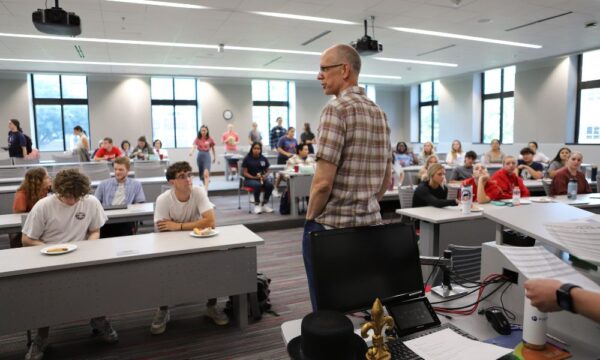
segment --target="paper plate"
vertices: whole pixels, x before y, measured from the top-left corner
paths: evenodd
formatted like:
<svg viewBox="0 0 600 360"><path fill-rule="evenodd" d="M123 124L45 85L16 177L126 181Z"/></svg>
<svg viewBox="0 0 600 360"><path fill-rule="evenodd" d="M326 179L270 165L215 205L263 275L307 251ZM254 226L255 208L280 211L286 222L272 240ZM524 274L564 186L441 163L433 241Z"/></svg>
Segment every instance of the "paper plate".
<svg viewBox="0 0 600 360"><path fill-rule="evenodd" d="M202 238L211 237L216 235L220 233L219 232L217 229L213 229L209 234L203 235L199 235L193 232L193 231L188 234L193 237Z"/></svg>
<svg viewBox="0 0 600 360"><path fill-rule="evenodd" d="M69 253L74 251L77 249L77 245L69 243L67 244L57 244L50 246L44 248L39 251L42 253L48 255L59 255Z"/></svg>

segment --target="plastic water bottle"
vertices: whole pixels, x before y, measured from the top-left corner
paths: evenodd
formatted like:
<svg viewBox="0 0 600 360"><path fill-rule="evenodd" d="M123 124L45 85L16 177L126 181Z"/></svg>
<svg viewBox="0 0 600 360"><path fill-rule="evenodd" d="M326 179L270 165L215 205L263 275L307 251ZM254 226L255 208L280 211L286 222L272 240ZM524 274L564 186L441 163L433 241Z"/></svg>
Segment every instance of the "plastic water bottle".
<svg viewBox="0 0 600 360"><path fill-rule="evenodd" d="M513 188L512 201L513 206L518 206L520 205L520 201L521 195L520 190L518 186L516 186Z"/></svg>
<svg viewBox="0 0 600 360"><path fill-rule="evenodd" d="M567 198L571 200L576 200L577 198L577 182L575 178L571 178L569 181L567 189Z"/></svg>
<svg viewBox="0 0 600 360"><path fill-rule="evenodd" d="M468 185L470 186L463 186L461 189L461 196L462 214L470 214L472 205L473 195L473 191L472 186Z"/></svg>

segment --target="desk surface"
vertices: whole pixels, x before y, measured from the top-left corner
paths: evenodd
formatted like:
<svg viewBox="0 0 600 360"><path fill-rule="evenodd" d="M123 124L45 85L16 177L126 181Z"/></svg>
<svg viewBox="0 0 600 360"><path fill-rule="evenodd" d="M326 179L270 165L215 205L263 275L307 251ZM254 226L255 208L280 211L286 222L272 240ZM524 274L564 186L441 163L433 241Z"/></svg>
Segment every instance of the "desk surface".
<svg viewBox="0 0 600 360"><path fill-rule="evenodd" d="M170 255L221 250L244 247L253 247L263 244L264 240L242 225L235 225L217 228L220 233L216 236L205 238L196 238L189 235L189 231L154 233L77 242L78 249L70 254L47 256L39 252L45 245L4 250L0 252L0 277L19 275L102 264L160 257Z"/></svg>
<svg viewBox="0 0 600 360"><path fill-rule="evenodd" d="M135 178L135 180L139 180L142 185L147 184L158 184L162 183L167 184L167 179L163 176L159 176L157 177L153 177ZM0 186L0 193L13 193L17 191L21 184L17 184L15 185L10 185ZM101 181L99 180L95 180L90 182L92 187L97 187Z"/></svg>

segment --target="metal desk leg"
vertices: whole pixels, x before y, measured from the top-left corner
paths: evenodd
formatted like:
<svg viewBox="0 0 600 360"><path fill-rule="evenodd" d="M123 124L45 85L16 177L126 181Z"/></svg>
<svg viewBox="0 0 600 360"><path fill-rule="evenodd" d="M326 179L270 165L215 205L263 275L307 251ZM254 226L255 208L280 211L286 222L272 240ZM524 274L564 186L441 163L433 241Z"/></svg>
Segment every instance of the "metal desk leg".
<svg viewBox="0 0 600 360"><path fill-rule="evenodd" d="M247 294L243 294L237 295L232 296L233 308L234 314L234 318L238 325L241 330L245 329L248 325L248 311Z"/></svg>
<svg viewBox="0 0 600 360"><path fill-rule="evenodd" d="M503 234L504 226L498 223L496 223L496 231L495 238L496 244L501 245L503 244Z"/></svg>

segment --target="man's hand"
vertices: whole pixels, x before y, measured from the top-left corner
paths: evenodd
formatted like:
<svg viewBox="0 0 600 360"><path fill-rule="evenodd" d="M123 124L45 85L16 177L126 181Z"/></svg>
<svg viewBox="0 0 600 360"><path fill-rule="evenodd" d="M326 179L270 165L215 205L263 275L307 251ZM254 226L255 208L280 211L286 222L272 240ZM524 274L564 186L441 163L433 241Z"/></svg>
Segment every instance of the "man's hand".
<svg viewBox="0 0 600 360"><path fill-rule="evenodd" d="M560 281L552 279L532 279L534 280L529 280L524 283L524 287L526 292L525 296L531 300L531 304L543 312L552 312L561 310L561 309L557 302L556 295L556 291L562 284Z"/></svg>
<svg viewBox="0 0 600 360"><path fill-rule="evenodd" d="M157 229L161 232L168 231L179 231L181 228L181 223L179 223L169 220L159 220L156 224Z"/></svg>

